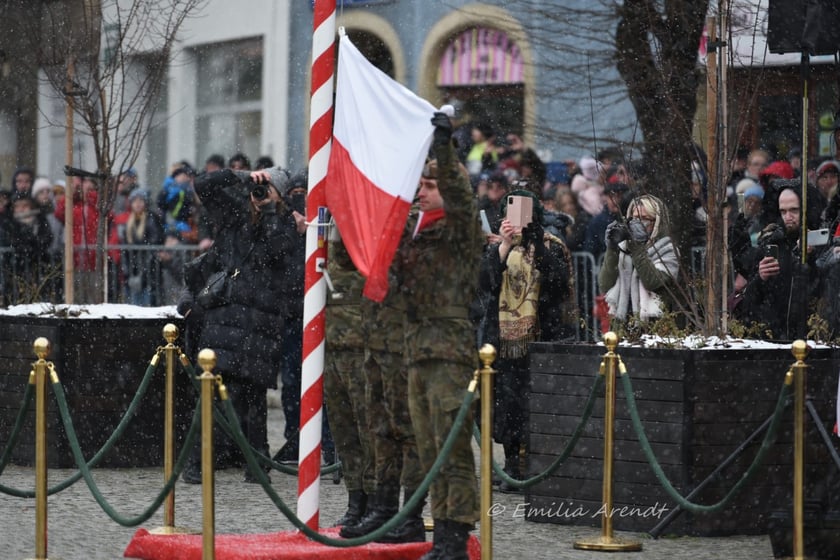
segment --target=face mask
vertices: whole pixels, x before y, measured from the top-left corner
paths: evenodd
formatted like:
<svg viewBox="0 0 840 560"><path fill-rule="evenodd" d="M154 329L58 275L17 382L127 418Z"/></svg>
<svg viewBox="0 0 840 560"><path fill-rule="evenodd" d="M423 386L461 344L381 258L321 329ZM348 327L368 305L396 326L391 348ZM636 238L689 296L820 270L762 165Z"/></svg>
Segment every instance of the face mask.
<svg viewBox="0 0 840 560"><path fill-rule="evenodd" d="M178 182L180 183L176 183L176 187L179 189L183 190L187 190L189 188L190 184L189 182Z"/></svg>
<svg viewBox="0 0 840 560"><path fill-rule="evenodd" d="M292 210L296 211L301 214L305 214L306 210L306 193L295 193L290 196L289 204Z"/></svg>
<svg viewBox="0 0 840 560"><path fill-rule="evenodd" d="M629 219L628 227L631 237L634 241L641 243L648 241L649 237L649 234L645 225L640 219L636 218Z"/></svg>

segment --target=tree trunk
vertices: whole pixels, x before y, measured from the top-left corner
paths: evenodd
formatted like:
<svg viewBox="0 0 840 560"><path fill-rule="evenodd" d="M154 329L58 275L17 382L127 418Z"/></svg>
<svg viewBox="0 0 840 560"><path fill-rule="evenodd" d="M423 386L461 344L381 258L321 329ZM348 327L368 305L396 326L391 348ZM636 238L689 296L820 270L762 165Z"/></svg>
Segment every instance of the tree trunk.
<svg viewBox="0 0 840 560"><path fill-rule="evenodd" d="M699 159L692 137L692 125L697 106L697 91L701 74L698 68L698 48L709 0L667 0L662 4L647 0L625 0L619 11L619 22L616 35L617 68L627 86L630 99L634 106L644 140L644 154L645 176L642 189L663 199L671 211L672 234L680 251L683 268L689 270L691 222L694 210L690 188L692 159ZM657 11L657 5L664 8L662 12Z"/></svg>

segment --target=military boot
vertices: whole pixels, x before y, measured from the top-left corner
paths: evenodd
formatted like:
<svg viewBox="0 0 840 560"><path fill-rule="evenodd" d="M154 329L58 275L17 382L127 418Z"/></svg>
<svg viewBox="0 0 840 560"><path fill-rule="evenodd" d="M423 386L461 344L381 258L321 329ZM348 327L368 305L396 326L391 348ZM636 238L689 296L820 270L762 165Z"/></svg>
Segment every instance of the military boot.
<svg viewBox="0 0 840 560"><path fill-rule="evenodd" d="M376 489L374 497L374 502L373 506L368 508L365 514L357 525L349 526L345 526L340 530L339 535L344 538L354 538L366 535L379 528L392 518L398 512L399 496L399 486L383 485Z"/></svg>
<svg viewBox="0 0 840 560"><path fill-rule="evenodd" d="M434 519L433 547L423 556L418 560L442 560L444 549L444 539L443 535L445 528L445 524L443 520Z"/></svg>
<svg viewBox="0 0 840 560"><path fill-rule="evenodd" d="M362 490L355 490L349 492L347 509L343 516L336 522L335 526L352 526L358 524L365 513L367 504L367 494Z"/></svg>
<svg viewBox="0 0 840 560"><path fill-rule="evenodd" d="M406 516L400 524L375 541L382 543L398 543L425 542L425 526L422 517L422 512L426 501L424 496L416 506L406 513ZM406 488L404 491L403 503L406 504L414 494L415 490Z"/></svg>
<svg viewBox="0 0 840 560"><path fill-rule="evenodd" d="M439 558L442 560L470 560L467 551L467 544L472 525L449 520L442 520L444 525L442 532L443 540L443 549Z"/></svg>

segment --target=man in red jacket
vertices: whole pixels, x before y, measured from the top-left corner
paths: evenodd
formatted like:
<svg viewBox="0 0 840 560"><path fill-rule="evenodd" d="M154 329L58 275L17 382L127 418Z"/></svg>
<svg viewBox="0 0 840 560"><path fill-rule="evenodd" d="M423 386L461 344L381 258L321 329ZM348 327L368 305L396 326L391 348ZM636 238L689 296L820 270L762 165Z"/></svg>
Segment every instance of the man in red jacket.
<svg viewBox="0 0 840 560"><path fill-rule="evenodd" d="M102 300L97 288L100 284L97 280L95 272L97 227L99 222L99 214L97 208L97 184L94 178L87 178L73 177L73 220L74 274L74 303L92 303ZM61 223L65 223L65 210L66 198L62 198L57 202L55 214Z"/></svg>

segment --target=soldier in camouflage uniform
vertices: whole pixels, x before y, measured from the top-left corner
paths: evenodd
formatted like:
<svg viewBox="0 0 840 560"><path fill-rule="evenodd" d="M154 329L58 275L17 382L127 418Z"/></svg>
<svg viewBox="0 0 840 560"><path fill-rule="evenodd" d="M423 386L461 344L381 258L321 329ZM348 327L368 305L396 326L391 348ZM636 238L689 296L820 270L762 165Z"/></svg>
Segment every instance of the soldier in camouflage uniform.
<svg viewBox="0 0 840 560"><path fill-rule="evenodd" d="M366 512L368 497L375 490L372 464L372 441L365 412L365 378L362 373L364 358L364 340L361 325L360 301L364 278L355 268L338 235L334 235L329 244L328 271L335 290L328 295L325 316L326 327L325 348L326 357L324 381L326 403L335 445L341 459L344 483L349 495L347 512L335 525L356 525Z"/></svg>
<svg viewBox="0 0 840 560"><path fill-rule="evenodd" d="M404 487L404 503L410 498L422 482L423 476L407 404L408 396L408 376L405 358L405 303L392 274L390 288L384 301L379 303L363 298L361 309L366 342L364 370L367 383L366 403L369 432L373 437L373 452L376 490L367 514L357 525L344 527L340 535L349 538L365 535L381 527L398 512L400 485ZM379 543L425 542L425 528L422 518L423 500L407 516L403 522L378 540ZM410 218L405 231L410 232L414 225Z"/></svg>
<svg viewBox="0 0 840 560"><path fill-rule="evenodd" d="M436 113L431 122L435 127L433 144L437 166L426 166L418 195L423 216L412 239L400 246L398 257L400 286L407 305L406 347L409 366L409 407L422 466L427 472L439 454L452 427L477 363L474 345L475 335L468 317L468 306L473 299L477 283L483 240L472 190L465 172L459 164L451 140L451 123L444 113ZM467 559L466 547L469 534L479 516L478 491L471 441L474 416L470 413L463 424L447 461L431 486L431 508L435 524L434 547L423 559Z"/></svg>

